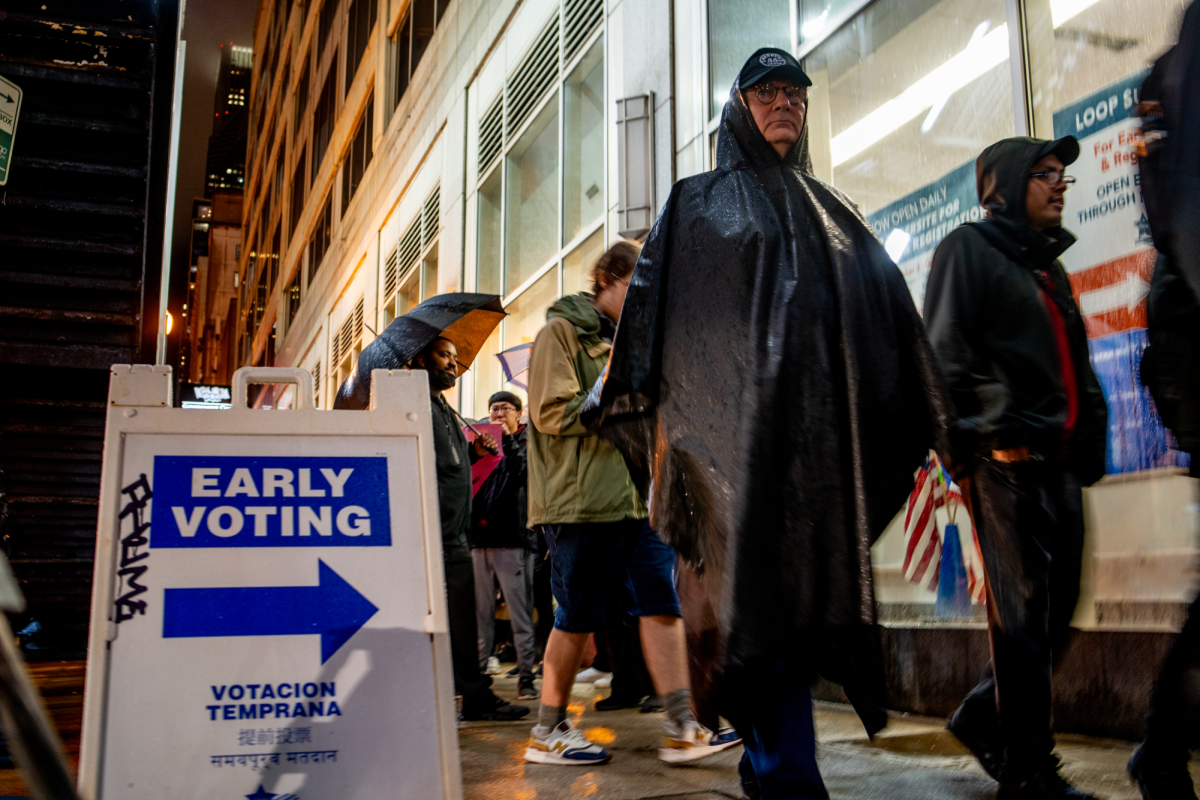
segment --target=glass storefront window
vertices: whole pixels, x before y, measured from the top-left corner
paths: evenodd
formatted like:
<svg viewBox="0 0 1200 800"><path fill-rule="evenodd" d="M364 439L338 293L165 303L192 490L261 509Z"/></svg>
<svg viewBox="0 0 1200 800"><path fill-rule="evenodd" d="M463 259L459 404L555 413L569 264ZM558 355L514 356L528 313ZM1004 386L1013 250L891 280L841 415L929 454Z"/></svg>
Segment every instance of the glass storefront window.
<svg viewBox="0 0 1200 800"><path fill-rule="evenodd" d="M1003 0L948 0L914 3L903 0L880 0L808 55L803 65L814 83L808 114L813 158L816 174L846 192L868 215L976 158L985 146L1014 132L1007 28Z"/></svg>
<svg viewBox="0 0 1200 800"><path fill-rule="evenodd" d="M1029 21L1032 76L1035 89L1035 103L1052 110L1071 104L1101 88L1147 69L1152 62L1176 41L1182 14L1188 3L1184 0L1027 0L1027 16ZM1052 67L1036 56L1054 53Z"/></svg>
<svg viewBox="0 0 1200 800"><path fill-rule="evenodd" d="M604 46L602 38L592 48L567 79L564 98L564 241L569 242L587 226L599 219L604 212L604 68Z"/></svg>
<svg viewBox="0 0 1200 800"><path fill-rule="evenodd" d="M475 382L473 410L474 419L485 421L489 411L487 402L491 394L499 390L503 376L502 370L496 355L500 349L500 327L498 326L484 343L471 367Z"/></svg>
<svg viewBox="0 0 1200 800"><path fill-rule="evenodd" d="M748 57L759 48L770 46L791 50L791 9L789 0L708 0L709 70L709 118L719 114L728 97L728 93L737 74Z"/></svg>
<svg viewBox="0 0 1200 800"><path fill-rule="evenodd" d="M419 274L414 268L405 280L397 293L396 306L396 316L406 313L418 304L421 300Z"/></svg>
<svg viewBox="0 0 1200 800"><path fill-rule="evenodd" d="M477 291L481 293L501 294L500 272L501 268L502 172L501 168L496 168L478 192L478 224Z"/></svg>
<svg viewBox="0 0 1200 800"><path fill-rule="evenodd" d="M421 265L423 290L421 299L427 299L438 294L438 246L435 242L423 260Z"/></svg>
<svg viewBox="0 0 1200 800"><path fill-rule="evenodd" d="M553 96L506 156L505 173L506 188L505 247L503 294L507 295L518 288L558 251L558 104Z"/></svg>
<svg viewBox="0 0 1200 800"><path fill-rule="evenodd" d="M798 0L798 32L797 41L801 46L810 41L817 40L828 34L837 21L847 9L856 4L857 0Z"/></svg>
<svg viewBox="0 0 1200 800"><path fill-rule="evenodd" d="M604 252L604 229L600 228L581 243L563 259L563 296L590 290L591 283L590 276L592 267Z"/></svg>
<svg viewBox="0 0 1200 800"><path fill-rule="evenodd" d="M503 344L505 349L524 343L531 343L545 322L545 312L558 296L558 275L556 269L551 269L506 307L507 316L504 321L504 329Z"/></svg>

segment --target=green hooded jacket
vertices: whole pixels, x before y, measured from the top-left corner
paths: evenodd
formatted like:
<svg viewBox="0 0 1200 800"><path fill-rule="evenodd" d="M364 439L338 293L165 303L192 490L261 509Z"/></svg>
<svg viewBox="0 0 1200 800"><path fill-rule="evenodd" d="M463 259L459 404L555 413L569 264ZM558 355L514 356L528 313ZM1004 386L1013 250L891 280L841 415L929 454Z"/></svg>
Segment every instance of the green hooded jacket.
<svg viewBox="0 0 1200 800"><path fill-rule="evenodd" d="M606 367L611 345L600 337L601 321L586 295L580 294L561 298L547 311L547 323L538 333L531 352L529 374L528 481L529 525L564 523L605 522L647 518L647 510L634 485L622 456L614 447L589 431L580 420L580 412L587 395Z"/></svg>

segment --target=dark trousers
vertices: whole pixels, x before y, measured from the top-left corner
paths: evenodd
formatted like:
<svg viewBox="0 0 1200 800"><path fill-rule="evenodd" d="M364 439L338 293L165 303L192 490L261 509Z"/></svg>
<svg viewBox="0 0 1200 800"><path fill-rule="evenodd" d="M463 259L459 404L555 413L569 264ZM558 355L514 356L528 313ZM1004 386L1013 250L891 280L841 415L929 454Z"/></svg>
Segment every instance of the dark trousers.
<svg viewBox="0 0 1200 800"><path fill-rule="evenodd" d="M1078 600L1084 530L1081 488L1077 478L1057 461L1034 461L1015 463L986 461L974 472L972 488L976 526L987 576L988 598L987 606L993 673L968 695L961 708L962 719L977 731L992 731L992 739L1004 744L1006 774L1018 778L1045 766L1054 746L1051 730L1051 673L1070 639L1070 623Z"/></svg>
<svg viewBox="0 0 1200 800"><path fill-rule="evenodd" d="M539 660L543 655L554 623L553 597L551 587L551 565L546 544L539 527L537 534L537 548L534 554L534 607L537 617L535 624L535 643Z"/></svg>
<svg viewBox="0 0 1200 800"><path fill-rule="evenodd" d="M1187 763L1189 749L1200 747L1200 596L1191 605L1187 621L1163 664L1152 698L1147 723L1146 749L1157 759Z"/></svg>
<svg viewBox="0 0 1200 800"><path fill-rule="evenodd" d="M463 696L463 712L490 710L499 702L490 689L492 680L479 669L474 568L469 550L465 547L459 548L445 548L444 553L444 566L446 582L451 653L456 691Z"/></svg>
<svg viewBox="0 0 1200 800"><path fill-rule="evenodd" d="M786 659L778 658L740 668L727 674L731 721L743 740L744 753L739 768L744 794L751 800L827 800L829 796L817 766L815 733L810 678L789 667Z"/></svg>
<svg viewBox="0 0 1200 800"><path fill-rule="evenodd" d="M612 677L611 688L611 698L625 698L635 701L655 693L644 659L641 646L639 620L635 618L628 618L622 623L601 635L597 633L597 639L603 638Z"/></svg>

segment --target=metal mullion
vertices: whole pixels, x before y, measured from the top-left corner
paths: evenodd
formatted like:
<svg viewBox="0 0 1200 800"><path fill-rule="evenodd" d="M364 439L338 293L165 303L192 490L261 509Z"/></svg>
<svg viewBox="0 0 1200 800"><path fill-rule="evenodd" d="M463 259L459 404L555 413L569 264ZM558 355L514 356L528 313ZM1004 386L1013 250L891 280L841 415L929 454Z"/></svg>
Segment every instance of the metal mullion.
<svg viewBox="0 0 1200 800"><path fill-rule="evenodd" d="M535 283L553 268L561 259L561 250L542 265L528 278L519 285L510 295L503 297L502 304L506 307L518 298Z"/></svg>
<svg viewBox="0 0 1200 800"><path fill-rule="evenodd" d="M525 132L533 123L548 104L550 97L548 94L540 99L521 126L512 133L511 136L507 136L506 140L502 149L502 155L506 155L510 144L520 139ZM561 90L561 79L552 91L552 92Z"/></svg>
<svg viewBox="0 0 1200 800"><path fill-rule="evenodd" d="M803 44L799 45L795 55L798 60L803 59L817 47L828 39L856 17L861 12L878 0L857 0L859 1L848 6L831 19L827 21L826 30L823 35Z"/></svg>
<svg viewBox="0 0 1200 800"><path fill-rule="evenodd" d="M700 4L701 46L701 76L702 92L701 97L702 107L706 112L711 101L710 70L709 64L710 58L709 31L708 22L709 0L699 0ZM702 171L708 171L712 169L710 150L707 139L712 129L716 127L711 119L702 129L703 144L701 156ZM717 117L719 122L719 113Z"/></svg>

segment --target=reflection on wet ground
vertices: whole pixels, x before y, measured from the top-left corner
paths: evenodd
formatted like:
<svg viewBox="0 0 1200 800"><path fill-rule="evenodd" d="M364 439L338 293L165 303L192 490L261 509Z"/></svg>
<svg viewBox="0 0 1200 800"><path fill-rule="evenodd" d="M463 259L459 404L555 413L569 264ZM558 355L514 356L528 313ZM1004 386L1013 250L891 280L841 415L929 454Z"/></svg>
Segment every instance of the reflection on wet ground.
<svg viewBox="0 0 1200 800"><path fill-rule="evenodd" d="M642 714L636 709L596 713L591 704L608 693L577 683L569 710L573 721L614 754L612 763L592 769L526 764L520 759L537 712L537 701L522 701L531 706L531 718L515 723L466 723L460 725L465 800L552 800L581 797L597 800L676 800L741 800L736 771L740 747L689 766L668 767L656 759L663 714ZM816 714L820 765L832 798L839 800L992 800L997 786L984 774L966 749L944 730L944 720L896 714L882 734L870 741L849 707L819 702ZM1057 737L1066 777L1104 800L1140 800L1123 769L1134 747L1131 743L1064 735ZM502 678L496 680L496 692L507 699L516 697L516 679ZM1193 774L1200 779L1200 761L1193 761Z"/></svg>

